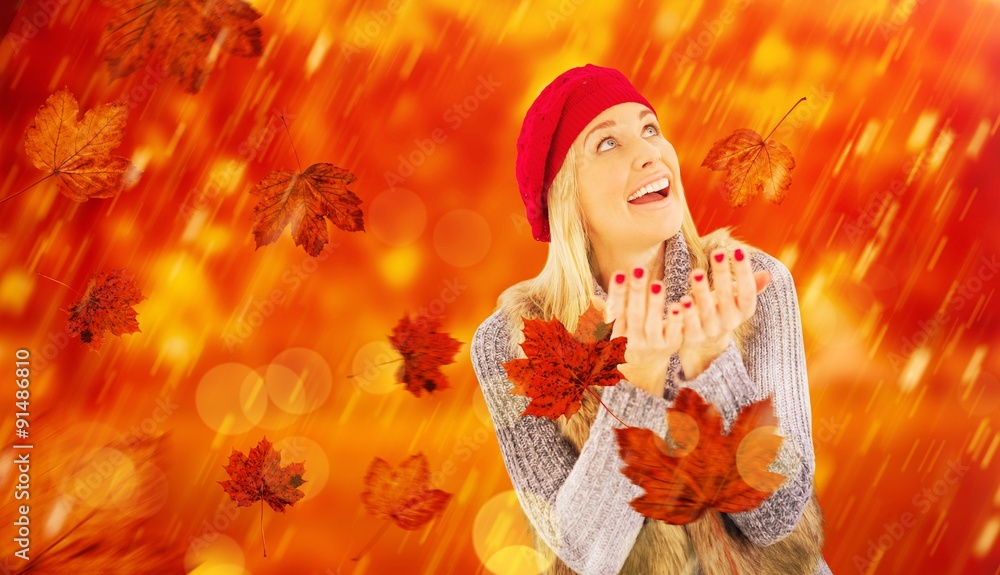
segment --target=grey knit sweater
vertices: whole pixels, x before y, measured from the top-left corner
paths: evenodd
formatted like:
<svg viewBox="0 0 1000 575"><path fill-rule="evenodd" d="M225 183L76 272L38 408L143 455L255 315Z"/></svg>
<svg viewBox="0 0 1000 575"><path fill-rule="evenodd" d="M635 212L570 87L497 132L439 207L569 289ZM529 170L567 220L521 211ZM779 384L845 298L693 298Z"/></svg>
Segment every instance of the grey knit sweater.
<svg viewBox="0 0 1000 575"><path fill-rule="evenodd" d="M551 419L532 416L519 417L531 398L509 394L513 386L501 364L519 356L509 346L510 322L499 309L480 324L470 344L473 365L492 418L504 462L523 510L539 533L565 564L581 575L616 575L624 564L645 519L627 503L644 492L619 471L624 464L619 455L613 429L624 427L605 410L600 408L580 455ZM799 310L794 282L788 269L777 259L763 252L750 255L753 270L769 270L774 280L758 297L746 364L734 342L699 375L687 381L675 352L671 358L664 397L657 397L625 381L602 390L602 401L629 425L649 428L662 437L666 434L665 412L680 385L690 387L719 408L727 433L740 408L772 394L781 434L786 438L770 470L790 478L755 510L728 515L747 537L757 545L767 545L783 538L795 528L811 495L815 465L811 428L811 410ZM688 292L690 265L686 244L680 232L666 242L664 260L667 305ZM828 564L821 559L816 574L831 574ZM594 293L606 300L607 294L594 279Z"/></svg>

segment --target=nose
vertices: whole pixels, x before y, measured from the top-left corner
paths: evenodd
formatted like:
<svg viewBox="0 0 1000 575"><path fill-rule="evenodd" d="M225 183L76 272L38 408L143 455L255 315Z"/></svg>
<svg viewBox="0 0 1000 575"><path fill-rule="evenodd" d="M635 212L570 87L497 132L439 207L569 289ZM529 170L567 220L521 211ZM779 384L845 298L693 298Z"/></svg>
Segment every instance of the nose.
<svg viewBox="0 0 1000 575"><path fill-rule="evenodd" d="M657 147L647 140L643 138L639 138L636 146L635 165L638 169L645 169L662 158L661 150Z"/></svg>

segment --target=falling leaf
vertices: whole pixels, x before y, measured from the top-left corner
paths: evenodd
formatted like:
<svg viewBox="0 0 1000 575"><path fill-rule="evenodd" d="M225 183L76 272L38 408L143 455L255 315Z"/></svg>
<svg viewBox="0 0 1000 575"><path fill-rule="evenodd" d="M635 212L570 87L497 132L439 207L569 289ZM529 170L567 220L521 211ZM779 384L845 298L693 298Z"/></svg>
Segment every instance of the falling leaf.
<svg viewBox="0 0 1000 575"><path fill-rule="evenodd" d="M230 456L230 462L224 467L231 479L218 482L239 508L249 506L257 501L261 500L261 534L263 540L263 503L266 502L274 511L284 513L286 506L291 506L304 497L304 493L297 488L306 482L302 477L305 472L303 462L280 465L281 456L264 437L255 448L250 449L248 457L234 449ZM263 554L266 558L266 542Z"/></svg>
<svg viewBox="0 0 1000 575"><path fill-rule="evenodd" d="M261 198L254 208L253 221L253 231L256 241L256 249L276 241L286 226L291 224L291 232L297 246L301 245L312 256L318 256L328 241L328 236L325 218L329 218L339 229L346 231L364 231L363 213L359 207L361 200L346 187L356 180L351 172L328 163L316 163L300 174L288 170L277 170L272 172L252 188L250 193Z"/></svg>
<svg viewBox="0 0 1000 575"><path fill-rule="evenodd" d="M667 409L669 442L646 428L615 428L620 457L626 464L620 471L634 483L645 489L645 493L631 501L630 505L642 515L672 524L685 524L696 520L709 508L724 513L734 513L755 509L786 480L784 476L767 470L775 458L783 440L782 436L776 434L778 424L770 397L743 407L735 419L728 434L723 435L723 421L716 407L708 403L693 389L684 387L679 391L672 408Z"/></svg>
<svg viewBox="0 0 1000 575"><path fill-rule="evenodd" d="M423 389L429 392L444 390L450 387L440 367L454 362L454 357L462 342L453 339L450 335L436 331L442 325L439 317L420 314L412 321L408 315L401 318L389 338L390 343L403 357L404 362L397 372L397 380L404 384L407 390L419 398Z"/></svg>
<svg viewBox="0 0 1000 575"><path fill-rule="evenodd" d="M88 434L73 433L67 426L74 421L66 416L32 412L32 438L35 444L45 446L45 457L36 461L31 455L31 499L19 502L30 506L31 542L28 562L14 556L11 549L0 561L0 573L22 573L56 575L100 574L105 575L170 575L184 572L184 549L170 541L171 536L161 528L156 520L167 499L164 472L168 465L169 450L164 435L134 436L128 432L117 440L96 444L90 443ZM18 504L0 506L0 521L11 526L19 515Z"/></svg>
<svg viewBox="0 0 1000 575"><path fill-rule="evenodd" d="M557 419L561 414L569 418L580 409L582 396L590 386L614 386L624 378L617 366L625 361L626 337L610 338L613 323L605 323L601 312L592 303L580 318L575 332L571 334L559 320L524 319L524 341L521 345L526 357L511 360L503 364L509 378L514 384L511 394L533 398L521 415L532 415Z"/></svg>
<svg viewBox="0 0 1000 575"><path fill-rule="evenodd" d="M805 100L803 96L764 139L756 131L749 129L738 129L726 138L716 141L701 165L715 171L726 171L725 187L730 205L735 208L743 206L762 192L767 200L779 205L787 195L791 182L791 171L795 166L795 161L790 150L782 143L768 139L773 132L798 104Z"/></svg>
<svg viewBox="0 0 1000 575"><path fill-rule="evenodd" d="M57 177L58 189L73 201L83 202L90 198L114 197L124 189L126 171L135 170L128 158L110 155L122 142L128 110L124 104L104 104L87 111L80 122L78 102L68 88L64 88L48 97L25 132L25 152L35 166Z"/></svg>
<svg viewBox="0 0 1000 575"><path fill-rule="evenodd" d="M133 280L123 277L124 269L113 270L94 273L81 300L70 307L69 332L74 336L78 336L83 344L87 344L94 350L100 349L104 341L104 332L108 331L117 336L140 331L136 311L131 307L147 299L141 292Z"/></svg>
<svg viewBox="0 0 1000 575"><path fill-rule="evenodd" d="M251 5L241 0L102 0L102 4L117 11L107 25L104 41L104 57L114 80L131 74L145 65L154 54L159 56L166 74L177 77L187 92L197 94L213 67L219 52L245 57L259 57L262 53L261 29L254 22L262 16Z"/></svg>

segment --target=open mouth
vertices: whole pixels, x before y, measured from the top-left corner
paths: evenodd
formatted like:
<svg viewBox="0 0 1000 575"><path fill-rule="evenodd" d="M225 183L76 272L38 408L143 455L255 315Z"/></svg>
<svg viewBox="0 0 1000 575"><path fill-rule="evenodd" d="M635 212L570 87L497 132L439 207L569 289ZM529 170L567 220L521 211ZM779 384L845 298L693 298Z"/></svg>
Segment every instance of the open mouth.
<svg viewBox="0 0 1000 575"><path fill-rule="evenodd" d="M648 204L663 201L668 198L670 189L669 180L662 178L649 184L648 184L630 196L628 203L635 205Z"/></svg>

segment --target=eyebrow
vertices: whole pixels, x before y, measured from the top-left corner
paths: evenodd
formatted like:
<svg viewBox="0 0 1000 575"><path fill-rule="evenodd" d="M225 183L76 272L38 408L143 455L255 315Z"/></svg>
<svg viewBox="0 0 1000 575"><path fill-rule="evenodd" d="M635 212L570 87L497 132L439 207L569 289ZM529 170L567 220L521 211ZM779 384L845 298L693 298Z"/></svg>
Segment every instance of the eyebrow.
<svg viewBox="0 0 1000 575"><path fill-rule="evenodd" d="M617 124L611 120L607 120L596 125L589 131L585 137L584 142L586 143L594 132L600 129L610 127ZM647 115L653 114L653 112L647 108L642 110L639 114L639 119L640 121Z"/></svg>

